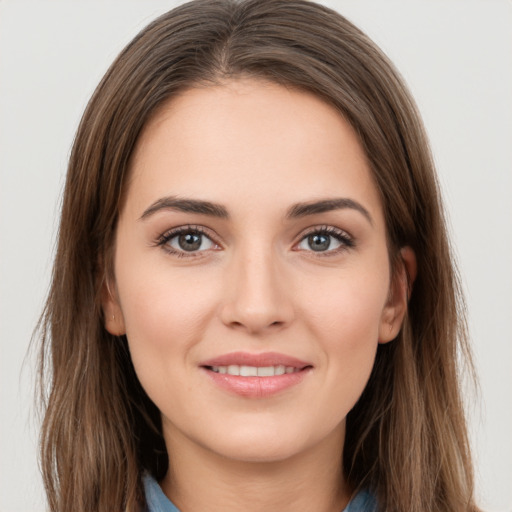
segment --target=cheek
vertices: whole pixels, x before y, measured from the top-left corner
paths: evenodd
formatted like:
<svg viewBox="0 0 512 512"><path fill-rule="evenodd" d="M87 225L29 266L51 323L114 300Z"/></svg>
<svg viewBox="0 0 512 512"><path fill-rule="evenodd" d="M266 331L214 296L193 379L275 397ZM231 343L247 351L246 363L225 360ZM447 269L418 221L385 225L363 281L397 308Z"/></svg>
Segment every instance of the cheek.
<svg viewBox="0 0 512 512"><path fill-rule="evenodd" d="M328 386L335 391L332 395L337 400L342 399L344 403L341 409L345 414L352 408L365 387L373 366L378 343L379 326L387 296L387 279L376 273L366 275L354 271L345 273L343 277L327 280L324 284L317 285L315 294L310 293L302 314L311 336L319 340L322 362L327 368L325 375Z"/></svg>
<svg viewBox="0 0 512 512"><path fill-rule="evenodd" d="M382 274L372 273L365 274L354 270L347 269L342 274L320 281L316 281L315 286L303 287L296 292L304 297L302 316L309 321L311 329L317 331L319 337L333 343L337 346L356 349L366 342L372 342L377 343L378 333L382 315L388 292L388 283L386 278L383 279ZM309 293L304 293L307 288Z"/></svg>
<svg viewBox="0 0 512 512"><path fill-rule="evenodd" d="M169 267L145 266L120 259L117 266L118 291L132 360L140 380L144 387L150 387L152 382L166 383L169 372L169 365L172 364L173 372L180 373L190 362L191 350L202 338L214 311L214 300L212 288L207 286L199 274L171 272Z"/></svg>

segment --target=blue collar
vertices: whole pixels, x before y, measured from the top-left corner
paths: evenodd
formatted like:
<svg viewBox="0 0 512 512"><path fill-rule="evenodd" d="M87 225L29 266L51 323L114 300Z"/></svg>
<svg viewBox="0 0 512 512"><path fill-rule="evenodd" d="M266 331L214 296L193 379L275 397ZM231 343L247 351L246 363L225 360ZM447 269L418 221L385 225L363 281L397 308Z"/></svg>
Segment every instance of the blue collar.
<svg viewBox="0 0 512 512"><path fill-rule="evenodd" d="M161 488L154 478L147 473L144 473L143 480L147 505L148 507L147 512L180 512L178 508L171 502L163 492ZM370 493L363 490L352 499L343 512L377 512L377 505L375 497Z"/></svg>

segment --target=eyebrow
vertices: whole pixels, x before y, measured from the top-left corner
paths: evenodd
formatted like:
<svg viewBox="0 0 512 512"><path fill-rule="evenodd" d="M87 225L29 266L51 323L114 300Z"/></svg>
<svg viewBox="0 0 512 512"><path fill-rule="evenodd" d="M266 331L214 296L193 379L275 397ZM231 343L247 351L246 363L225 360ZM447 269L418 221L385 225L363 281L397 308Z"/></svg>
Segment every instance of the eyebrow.
<svg viewBox="0 0 512 512"><path fill-rule="evenodd" d="M188 213L195 213L225 219L229 218L229 215L225 207L221 205L207 201L169 196L157 200L145 210L139 220L143 220L162 210L173 210Z"/></svg>
<svg viewBox="0 0 512 512"><path fill-rule="evenodd" d="M141 215L140 220L144 220L158 212L164 210L171 210L188 213L194 213L224 219L229 219L229 214L226 208L222 205L208 201L168 196L159 199L150 205ZM348 198L333 198L315 201L298 203L289 208L285 217L291 219L300 218L312 215L343 209L351 209L360 212L373 226L373 220L368 210L358 202Z"/></svg>
<svg viewBox="0 0 512 512"><path fill-rule="evenodd" d="M343 209L351 209L360 212L369 222L373 227L373 220L368 210L362 205L360 203L349 198L333 198L323 200L300 203L298 203L290 208L287 213L287 219L297 218Z"/></svg>

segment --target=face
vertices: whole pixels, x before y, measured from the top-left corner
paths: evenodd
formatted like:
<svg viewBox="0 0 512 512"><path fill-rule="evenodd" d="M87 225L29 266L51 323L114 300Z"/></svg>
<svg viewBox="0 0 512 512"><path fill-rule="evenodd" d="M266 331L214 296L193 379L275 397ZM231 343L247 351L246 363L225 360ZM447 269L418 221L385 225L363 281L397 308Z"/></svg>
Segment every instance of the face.
<svg viewBox="0 0 512 512"><path fill-rule="evenodd" d="M334 109L312 95L264 82L240 80L218 86L190 89L164 106L146 127L136 147L126 199L119 219L114 260L115 278L103 302L110 333L126 334L133 363L141 384L161 412L166 443L171 446L179 440L221 456L242 461L278 461L327 445L341 449L346 415L362 393L372 369L378 343L390 341L398 333L404 310L404 288L391 279L382 206L362 149L352 128Z"/></svg>

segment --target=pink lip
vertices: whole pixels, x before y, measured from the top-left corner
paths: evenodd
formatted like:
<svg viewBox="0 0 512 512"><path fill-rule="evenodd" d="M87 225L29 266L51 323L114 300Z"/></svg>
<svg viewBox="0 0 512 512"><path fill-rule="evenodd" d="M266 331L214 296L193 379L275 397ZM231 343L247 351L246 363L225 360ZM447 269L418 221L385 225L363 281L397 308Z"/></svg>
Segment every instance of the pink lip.
<svg viewBox="0 0 512 512"><path fill-rule="evenodd" d="M287 355L273 352L268 352L257 354L253 354L245 352L235 352L223 355L222 355L200 363L200 366L204 367L209 366L218 366L241 365L261 367L270 366L275 366L280 365L302 369L309 366L312 366L312 364Z"/></svg>
<svg viewBox="0 0 512 512"><path fill-rule="evenodd" d="M204 372L216 385L230 393L246 398L266 398L276 394L300 383L312 368L311 364L290 356L270 352L258 354L253 354L242 352L236 352L217 357L204 362L200 365ZM298 369L298 371L270 377L244 377L233 375L217 373L211 370L211 366L228 366L231 365L241 365L261 367L281 365Z"/></svg>

